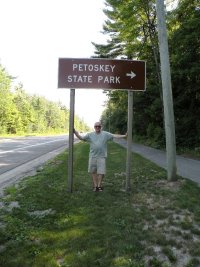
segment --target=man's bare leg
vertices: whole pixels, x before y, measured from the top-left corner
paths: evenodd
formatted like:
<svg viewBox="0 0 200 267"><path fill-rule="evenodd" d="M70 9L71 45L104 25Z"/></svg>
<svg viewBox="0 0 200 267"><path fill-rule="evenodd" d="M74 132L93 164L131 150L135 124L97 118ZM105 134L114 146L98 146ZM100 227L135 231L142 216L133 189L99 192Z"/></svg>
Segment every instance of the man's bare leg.
<svg viewBox="0 0 200 267"><path fill-rule="evenodd" d="M94 191L96 191L96 189L98 186L98 177L97 173L92 173L93 187Z"/></svg>
<svg viewBox="0 0 200 267"><path fill-rule="evenodd" d="M93 191L97 191L97 188L100 188L99 192L100 191L102 191L102 183L104 176L103 174L92 173L93 187Z"/></svg>
<svg viewBox="0 0 200 267"><path fill-rule="evenodd" d="M102 192L102 183L104 176L103 174L98 174L97 177L97 185L99 189L100 187Z"/></svg>

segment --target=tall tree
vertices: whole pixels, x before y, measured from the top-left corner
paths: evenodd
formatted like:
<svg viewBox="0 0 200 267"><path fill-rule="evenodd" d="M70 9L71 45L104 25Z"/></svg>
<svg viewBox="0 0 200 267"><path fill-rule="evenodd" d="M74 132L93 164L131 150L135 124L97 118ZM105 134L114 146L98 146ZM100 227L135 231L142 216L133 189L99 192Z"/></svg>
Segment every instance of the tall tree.
<svg viewBox="0 0 200 267"><path fill-rule="evenodd" d="M27 133L32 132L32 125L34 121L34 112L33 108L31 104L31 97L27 94L23 88L23 86L21 83L15 87L15 91L13 97L13 101L18 111L18 118L21 122L21 126L22 127L18 128L18 132Z"/></svg>
<svg viewBox="0 0 200 267"><path fill-rule="evenodd" d="M177 142L179 145L188 147L200 145L200 102L200 59L200 12L198 0L182 0L177 8L171 23L171 26L174 30L171 35L170 45L171 55L172 77L175 108Z"/></svg>
<svg viewBox="0 0 200 267"><path fill-rule="evenodd" d="M146 135L149 132L153 138L161 137L158 139L163 142L163 138L161 138L164 134L163 127L163 121L162 94L160 78L160 73L158 51L158 44L157 40L155 1L145 0L146 1L132 0L120 1L106 0L106 7L104 11L108 18L105 23L103 29L105 34L109 34L110 38L107 45L101 45L93 43L95 47L97 56L110 57L121 57L131 59L145 59L147 62L147 81L148 91L144 93L134 93L134 129L136 129L138 134ZM119 113L119 102L115 103L116 112ZM122 91L118 93L126 98ZM157 127L153 124L156 119ZM112 93L110 93L111 99L112 97ZM108 106L111 106L108 101Z"/></svg>
<svg viewBox="0 0 200 267"><path fill-rule="evenodd" d="M13 78L8 74L4 68L0 65L0 133L15 133L16 131L16 125L15 127L16 122L20 122L16 119L18 118L17 110L13 102L13 97L11 91L11 85Z"/></svg>
<svg viewBox="0 0 200 267"><path fill-rule="evenodd" d="M105 23L102 31L110 37L107 43L103 45L93 43L96 49L95 53L97 57L105 57L124 58L143 59L147 61L147 91L143 93L134 93L134 129L137 135L142 135L154 141L159 145L164 145L163 111L162 98L160 82L158 51L157 36L157 31L155 21L155 1L145 0L146 1L132 0L117 1L115 0L105 0L106 7L104 11L108 18ZM198 0L180 0L177 9L167 13L167 20L170 50L170 56L175 117L177 140L177 146L199 146L200 142L199 97L200 99L199 89L200 77L199 79L200 45L200 26L200 9ZM121 103L126 103L122 99L111 100L113 92L110 92L107 107L102 117L106 123L109 120L105 117L109 114L108 108L112 106L112 115L116 111L120 111L119 107ZM110 124L114 123L114 118L110 116ZM123 95L123 91L118 93Z"/></svg>

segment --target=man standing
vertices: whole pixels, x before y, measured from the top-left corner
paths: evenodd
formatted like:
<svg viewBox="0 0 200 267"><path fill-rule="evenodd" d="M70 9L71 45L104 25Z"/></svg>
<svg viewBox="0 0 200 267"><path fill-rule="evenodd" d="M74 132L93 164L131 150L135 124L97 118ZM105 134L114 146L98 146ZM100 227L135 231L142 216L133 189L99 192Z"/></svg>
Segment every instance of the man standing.
<svg viewBox="0 0 200 267"><path fill-rule="evenodd" d="M81 136L74 128L74 133L76 137L83 141L89 142L90 144L89 160L88 167L88 172L91 173L93 182L93 191L103 191L102 183L104 176L106 172L106 167L107 147L107 143L109 140L113 140L113 138L123 138L127 137L127 134L124 135L114 134L104 131L102 131L102 127L100 122L96 122L94 125L94 132L87 133L85 136Z"/></svg>

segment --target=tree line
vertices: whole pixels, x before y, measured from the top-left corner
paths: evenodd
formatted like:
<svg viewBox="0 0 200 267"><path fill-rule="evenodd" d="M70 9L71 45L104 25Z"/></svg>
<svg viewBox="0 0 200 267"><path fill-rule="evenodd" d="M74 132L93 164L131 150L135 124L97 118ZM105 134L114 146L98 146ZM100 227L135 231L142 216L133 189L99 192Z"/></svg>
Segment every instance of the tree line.
<svg viewBox="0 0 200 267"><path fill-rule="evenodd" d="M104 12L107 18L103 26L103 33L110 36L106 44L98 44L93 42L95 49L95 58L115 58L141 60L147 61L147 90L144 92L134 92L133 117L133 133L135 138L143 140L158 147L165 147L165 135L163 117L163 105L161 79L156 14L156 6L155 1L147 0L142 1L138 0L131 0L120 1L106 0ZM177 147L185 147L196 148L200 147L200 37L200 7L197 0L179 0L177 9L166 11L166 19L168 30L168 36L170 59L172 84ZM127 91L107 91L108 99L105 110L102 115L102 121L106 129L115 132L122 132L126 131L127 123Z"/></svg>
<svg viewBox="0 0 200 267"><path fill-rule="evenodd" d="M12 84L14 79L0 64L0 135L11 134L16 134L20 135L27 134L45 134L68 133L69 129L69 110L63 105L59 102L54 102L48 100L44 97L36 95L31 95L27 94L23 88L23 85L20 83L13 88ZM88 131L89 128L84 121L75 115L75 127L83 131Z"/></svg>

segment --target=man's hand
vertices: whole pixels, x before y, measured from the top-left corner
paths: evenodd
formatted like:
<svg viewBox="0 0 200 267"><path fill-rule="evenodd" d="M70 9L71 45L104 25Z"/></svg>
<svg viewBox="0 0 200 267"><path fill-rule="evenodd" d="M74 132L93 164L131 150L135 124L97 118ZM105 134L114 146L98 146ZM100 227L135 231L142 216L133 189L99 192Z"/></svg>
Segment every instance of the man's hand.
<svg viewBox="0 0 200 267"><path fill-rule="evenodd" d="M81 140L84 140L81 135L80 135L78 131L74 130L76 129L74 127L73 131L77 138Z"/></svg>
<svg viewBox="0 0 200 267"><path fill-rule="evenodd" d="M125 135L117 134L113 134L113 137L116 138L127 138L128 134L126 133Z"/></svg>

